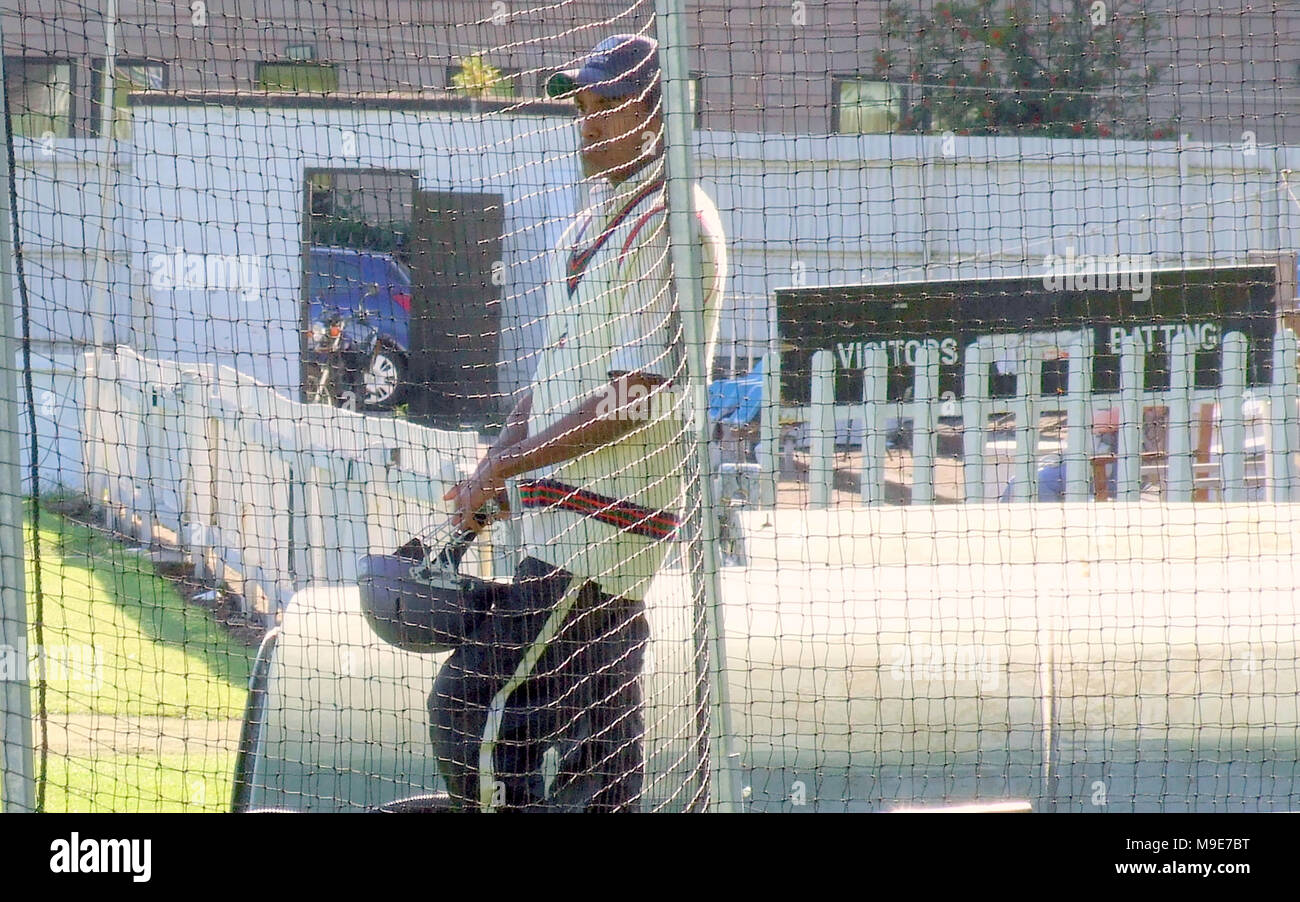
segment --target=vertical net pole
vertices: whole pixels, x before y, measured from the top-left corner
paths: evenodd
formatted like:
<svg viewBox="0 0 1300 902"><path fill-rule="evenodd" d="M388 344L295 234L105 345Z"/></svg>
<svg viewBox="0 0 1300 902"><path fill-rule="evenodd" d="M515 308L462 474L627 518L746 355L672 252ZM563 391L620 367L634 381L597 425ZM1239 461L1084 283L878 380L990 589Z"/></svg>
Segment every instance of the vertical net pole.
<svg viewBox="0 0 1300 902"><path fill-rule="evenodd" d="M0 775L0 799L6 812L34 811L34 780L30 690L26 679L28 656L21 495L15 490L21 483L19 448L20 408L15 367L16 343L12 331L18 318L13 308L13 278L14 254L11 199L13 173L10 168L10 139L6 117L0 114L0 485L14 487L14 491L0 492L0 743L3 747L3 771ZM0 60L0 99L5 96L3 64Z"/></svg>
<svg viewBox="0 0 1300 902"><path fill-rule="evenodd" d="M736 811L740 797L738 763L732 752L726 673L725 635L720 591L716 509L709 456L709 432L707 382L710 361L706 359L707 338L703 305L702 268L698 244L693 239L693 201L692 130L684 4L679 0L655 0L656 20L663 85L662 95L665 129L665 160L669 239L676 291L680 308L688 383L686 441L692 443L698 479L687 480L687 510L692 513L698 526L688 534L693 544L698 542L699 566L694 565L688 552L693 598L704 603L710 714L709 741L711 796L715 810Z"/></svg>
<svg viewBox="0 0 1300 902"><path fill-rule="evenodd" d="M92 311L93 342L96 348L103 348L109 339L112 304L108 284L112 268L111 223L116 217L116 210L109 211L116 198L117 141L115 132L116 54L117 0L106 0L104 18L106 45L100 95L100 138L104 142L100 159L99 204L100 224L93 282Z"/></svg>

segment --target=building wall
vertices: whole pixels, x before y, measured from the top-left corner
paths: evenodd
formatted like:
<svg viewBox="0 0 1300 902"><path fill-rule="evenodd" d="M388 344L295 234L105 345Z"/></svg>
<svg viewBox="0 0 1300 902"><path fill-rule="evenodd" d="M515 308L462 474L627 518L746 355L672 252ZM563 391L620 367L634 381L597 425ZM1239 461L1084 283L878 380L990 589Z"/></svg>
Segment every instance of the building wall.
<svg viewBox="0 0 1300 902"><path fill-rule="evenodd" d="M168 60L170 87L193 91L252 90L257 62L284 59L289 45L312 44L317 58L338 63L341 92L416 92L446 89L448 67L460 57L483 51L493 65L520 71L520 90L531 96L546 73L568 64L607 33L652 28L653 3L591 0L554 4L528 4L518 0L477 0L469 4L390 0L380 3L335 4L317 0L268 0L254 4L225 0L167 3L119 0L118 55ZM823 135L831 130L832 77L869 71L880 46L882 0L691 0L686 6L692 70L702 76L702 127L722 131ZM1157 31L1139 57L1163 73L1151 91L1126 103L1129 115L1163 121L1179 116L1182 131L1198 141L1239 142L1252 139L1262 144L1300 144L1300 6L1291 3L1202 0L1169 0L1143 4ZM100 9L80 0L20 0L0 14L5 54L51 54L74 59L78 66L75 85L80 130L89 130L90 57L104 55L105 32Z"/></svg>
<svg viewBox="0 0 1300 902"><path fill-rule="evenodd" d="M304 174L310 168L411 170L423 189L501 192L506 196L503 390L526 378L539 324L548 250L580 201L572 121L560 115L515 116L341 105L316 109L233 106L225 102L134 106L133 139L120 149L118 188L100 205L97 142L63 140L47 155L39 142L18 140L20 229L37 340L77 343L92 338L96 309L106 312L108 338L166 355L215 355L285 389L296 387ZM744 343L743 356L762 352L767 340L770 293L785 286L1026 275L1042 271L1050 254L1139 255L1160 266L1245 261L1253 254L1300 248L1300 206L1291 197L1283 170L1300 168L1300 151L1093 141L857 136L801 137L709 132L697 136L698 178L716 199L728 234L732 275L723 341ZM259 268L257 291L160 289L153 278L160 258L177 252L256 257Z"/></svg>
<svg viewBox="0 0 1300 902"><path fill-rule="evenodd" d="M329 111L172 106L140 109L134 125L137 134L131 217L133 283L151 310L137 337L159 355L235 355L237 367L285 390L297 391L305 170L319 168L413 171L420 189L498 193L505 195L504 284L501 310L504 383L513 384L526 376L517 370L528 365L522 350L536 345L548 251L577 204L572 124L568 118L525 117L507 118L346 107ZM263 270L258 290L160 290L146 277L160 256L173 255L178 247L189 253L255 256Z"/></svg>
<svg viewBox="0 0 1300 902"><path fill-rule="evenodd" d="M297 390L304 173L313 168L413 171L424 189L502 192L506 197L501 391L512 392L531 374L531 353L538 345L548 251L579 202L572 121L561 115L512 116L355 105L288 109L224 102L134 106L131 141L119 145L116 187L100 202L103 141L58 140L49 154L40 141L16 140L19 229L31 315L30 330L41 358L34 380L43 480L79 480L76 380L50 371L73 372L98 320L108 340L130 344L145 353L232 365L292 395ZM731 276L724 308L720 355L746 362L769 349L772 292L780 287L1037 274L1050 253L1149 255L1153 265L1246 262L1262 253L1300 249L1300 211L1283 171L1300 169L1300 149L1197 148L1097 141L819 136L799 137L713 132L697 136L698 179L719 205L728 238ZM255 258L257 288L159 289L152 279L159 259L178 252Z"/></svg>

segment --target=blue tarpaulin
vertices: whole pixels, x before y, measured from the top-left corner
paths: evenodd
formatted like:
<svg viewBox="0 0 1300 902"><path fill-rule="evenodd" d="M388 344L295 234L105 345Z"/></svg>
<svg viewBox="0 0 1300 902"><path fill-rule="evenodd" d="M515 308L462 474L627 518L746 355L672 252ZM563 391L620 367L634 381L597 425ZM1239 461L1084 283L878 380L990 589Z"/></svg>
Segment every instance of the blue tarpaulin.
<svg viewBox="0 0 1300 902"><path fill-rule="evenodd" d="M709 414L712 421L730 425L745 425L755 420L760 414L763 385L763 363L761 359L747 375L736 378L715 380L709 387Z"/></svg>

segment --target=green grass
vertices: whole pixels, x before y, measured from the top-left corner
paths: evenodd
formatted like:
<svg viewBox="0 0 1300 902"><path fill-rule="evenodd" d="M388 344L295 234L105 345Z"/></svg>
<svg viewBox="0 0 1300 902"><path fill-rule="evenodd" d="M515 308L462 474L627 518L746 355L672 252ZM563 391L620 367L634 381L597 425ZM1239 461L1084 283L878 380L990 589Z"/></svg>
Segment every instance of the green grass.
<svg viewBox="0 0 1300 902"><path fill-rule="evenodd" d="M242 717L248 677L254 651L231 640L204 610L187 604L169 581L158 575L149 559L91 529L43 511L41 532L44 645L48 651L47 706L50 713L85 713L225 719ZM35 622L34 569L29 558L27 570L29 624ZM30 550L29 525L25 542Z"/></svg>
<svg viewBox="0 0 1300 902"><path fill-rule="evenodd" d="M46 810L105 811L201 810L227 807L234 755L218 751L122 755L111 748L110 731L89 730L87 717L164 717L231 721L243 717L249 671L256 651L229 637L204 609L187 604L169 581L158 574L148 557L60 515L43 510L39 527L46 662L46 705L52 733L63 732L78 746L49 750ZM36 623L34 567L31 558L31 510L25 524L29 625ZM28 630L33 651L37 645L34 627ZM37 705L33 667L33 714Z"/></svg>
<svg viewBox="0 0 1300 902"><path fill-rule="evenodd" d="M218 812L229 811L235 754L209 751L205 754L176 754L147 757L108 756L104 757L50 756L45 810L52 812L114 812L137 813Z"/></svg>

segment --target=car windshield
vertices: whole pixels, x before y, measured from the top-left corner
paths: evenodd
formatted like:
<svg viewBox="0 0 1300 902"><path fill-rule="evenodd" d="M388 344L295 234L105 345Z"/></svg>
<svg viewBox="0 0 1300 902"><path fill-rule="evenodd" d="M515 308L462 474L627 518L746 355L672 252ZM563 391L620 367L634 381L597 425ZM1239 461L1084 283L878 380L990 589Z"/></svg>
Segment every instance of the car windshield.
<svg viewBox="0 0 1300 902"><path fill-rule="evenodd" d="M401 283L405 286L410 286L412 282L412 278L409 270L400 260L393 259L394 267L401 276Z"/></svg>

